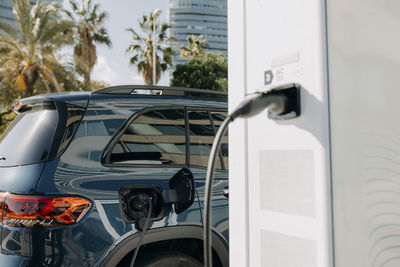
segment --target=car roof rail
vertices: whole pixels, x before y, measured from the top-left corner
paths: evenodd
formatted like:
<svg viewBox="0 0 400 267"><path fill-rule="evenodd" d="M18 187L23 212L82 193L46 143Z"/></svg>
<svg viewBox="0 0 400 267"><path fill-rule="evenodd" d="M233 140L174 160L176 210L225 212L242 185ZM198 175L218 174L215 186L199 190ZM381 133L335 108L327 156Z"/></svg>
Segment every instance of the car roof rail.
<svg viewBox="0 0 400 267"><path fill-rule="evenodd" d="M93 93L98 94L150 94L157 95L180 96L204 97L224 99L228 98L226 92L211 90L192 88L179 87L161 86L137 85L118 85L104 88L93 92Z"/></svg>

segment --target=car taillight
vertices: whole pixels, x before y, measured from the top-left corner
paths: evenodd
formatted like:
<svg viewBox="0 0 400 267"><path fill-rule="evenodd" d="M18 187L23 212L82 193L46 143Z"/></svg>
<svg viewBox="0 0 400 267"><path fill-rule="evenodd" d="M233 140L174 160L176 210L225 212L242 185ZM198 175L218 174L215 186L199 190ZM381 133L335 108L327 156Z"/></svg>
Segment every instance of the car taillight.
<svg viewBox="0 0 400 267"><path fill-rule="evenodd" d="M0 196L1 220L4 225L19 227L46 227L67 225L79 222L91 207L91 201L85 198L79 197L53 196L55 197L41 196L33 196L17 195L2 193Z"/></svg>

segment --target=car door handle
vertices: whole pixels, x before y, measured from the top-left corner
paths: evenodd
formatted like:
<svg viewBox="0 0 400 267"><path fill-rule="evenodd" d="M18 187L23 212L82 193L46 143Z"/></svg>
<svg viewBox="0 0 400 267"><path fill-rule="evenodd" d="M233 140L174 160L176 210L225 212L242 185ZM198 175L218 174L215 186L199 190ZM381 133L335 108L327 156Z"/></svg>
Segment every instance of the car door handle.
<svg viewBox="0 0 400 267"><path fill-rule="evenodd" d="M228 189L227 187L223 189L223 195L228 198L229 198L229 187Z"/></svg>

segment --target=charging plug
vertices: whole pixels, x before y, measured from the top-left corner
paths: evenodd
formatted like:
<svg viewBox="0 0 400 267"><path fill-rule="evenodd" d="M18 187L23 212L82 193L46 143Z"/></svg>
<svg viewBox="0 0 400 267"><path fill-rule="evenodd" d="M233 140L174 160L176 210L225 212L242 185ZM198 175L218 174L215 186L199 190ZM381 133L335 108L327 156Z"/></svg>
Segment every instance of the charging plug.
<svg viewBox="0 0 400 267"><path fill-rule="evenodd" d="M252 95L243 100L236 109L231 112L230 116L232 121L238 118L249 118L254 116L261 112L267 108L269 114L269 118L282 120L283 119L288 119L300 116L300 87L295 84L290 84L288 85L282 86L266 92L263 92Z"/></svg>
<svg viewBox="0 0 400 267"><path fill-rule="evenodd" d="M147 194L141 193L132 196L128 203L128 207L130 210L131 214L133 214L132 218L133 217L137 219L135 226L139 231L143 231L145 227L146 229L150 226L148 222L146 227L146 223L147 217L151 217L149 206L151 205L152 197Z"/></svg>

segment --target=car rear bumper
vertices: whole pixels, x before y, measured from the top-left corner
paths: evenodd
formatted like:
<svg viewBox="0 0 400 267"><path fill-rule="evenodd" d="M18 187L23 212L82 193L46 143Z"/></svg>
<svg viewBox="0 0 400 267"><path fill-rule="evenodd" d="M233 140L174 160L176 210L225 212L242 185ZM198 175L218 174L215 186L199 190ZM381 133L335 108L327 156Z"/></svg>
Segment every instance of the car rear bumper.
<svg viewBox="0 0 400 267"><path fill-rule="evenodd" d="M0 266L14 267L27 266L29 262L29 259L13 255L9 255L0 253Z"/></svg>
<svg viewBox="0 0 400 267"><path fill-rule="evenodd" d="M112 244L112 240L109 241L98 237L100 231L92 230L88 228L94 228L94 224L79 224L74 226L68 227L40 228L20 228L3 226L1 232L0 267L5 266L96 266L104 253L109 250Z"/></svg>

